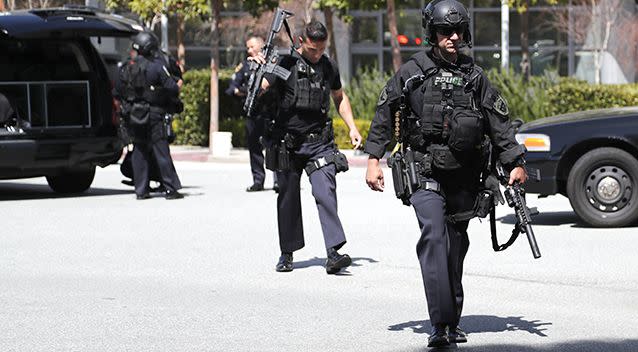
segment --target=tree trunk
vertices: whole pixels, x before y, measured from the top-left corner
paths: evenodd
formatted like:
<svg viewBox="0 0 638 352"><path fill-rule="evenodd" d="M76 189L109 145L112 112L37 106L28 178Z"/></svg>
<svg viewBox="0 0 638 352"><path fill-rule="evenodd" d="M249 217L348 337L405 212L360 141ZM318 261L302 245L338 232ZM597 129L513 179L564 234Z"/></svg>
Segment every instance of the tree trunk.
<svg viewBox="0 0 638 352"><path fill-rule="evenodd" d="M219 76L218 78L219 64L220 24L221 18L220 13L222 0L210 0L210 5L212 14L211 21L211 61L210 66L211 70L210 93L210 116L209 139L209 147L212 154L213 138L213 133L219 131Z"/></svg>
<svg viewBox="0 0 638 352"><path fill-rule="evenodd" d="M5 7L4 0L0 0L0 12L4 12L5 11Z"/></svg>
<svg viewBox="0 0 638 352"><path fill-rule="evenodd" d="M177 57L180 68L183 73L186 65L185 52L184 39L185 25L184 14L177 14Z"/></svg>
<svg viewBox="0 0 638 352"><path fill-rule="evenodd" d="M529 0L524 0L525 11L520 14L521 18L521 31L520 35L521 49L521 60L520 65L523 82L528 82L530 78L531 74L531 65L529 49L529 42L528 38L529 34Z"/></svg>
<svg viewBox="0 0 638 352"><path fill-rule="evenodd" d="M28 7L29 9L33 9L33 5L32 0L28 0Z"/></svg>
<svg viewBox="0 0 638 352"><path fill-rule="evenodd" d="M330 58L334 60L337 64L338 62L336 46L334 31L333 18L333 13L332 8L326 6L323 10L324 15L329 37L329 47L328 49Z"/></svg>
<svg viewBox="0 0 638 352"><path fill-rule="evenodd" d="M396 16L395 7L395 0L387 0L387 8L388 24L390 31L391 35L392 57L393 66L394 72L398 71L402 63L402 60L398 40L398 33Z"/></svg>

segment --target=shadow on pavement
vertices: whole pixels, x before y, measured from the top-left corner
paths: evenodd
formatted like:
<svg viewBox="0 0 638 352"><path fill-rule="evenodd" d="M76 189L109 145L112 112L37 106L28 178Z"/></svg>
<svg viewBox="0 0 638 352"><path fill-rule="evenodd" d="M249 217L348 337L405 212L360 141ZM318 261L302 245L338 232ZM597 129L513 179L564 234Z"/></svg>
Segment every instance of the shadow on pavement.
<svg viewBox="0 0 638 352"><path fill-rule="evenodd" d="M315 266L324 267L326 262L326 258L315 257L309 260L297 261L293 262L294 269L301 269ZM358 263L364 261L370 263L378 263L378 261L374 259L370 258L362 257L354 257L350 259L352 259L352 263L350 267L358 267L363 265Z"/></svg>
<svg viewBox="0 0 638 352"><path fill-rule="evenodd" d="M485 315L472 315L468 316L462 316L460 326L468 334L476 333L493 332L518 331L525 331L541 337L546 337L544 326L553 324L550 322L542 322L538 320L526 320L521 317L501 317ZM420 334L429 334L431 331L431 325L429 320L423 320L421 321L411 321L389 326L387 330L396 331L400 331L410 329L415 333Z"/></svg>
<svg viewBox="0 0 638 352"><path fill-rule="evenodd" d="M97 188L93 187L82 193L62 194L54 192L48 185L33 184L6 182L0 182L0 201L5 200L30 200L85 197L98 196L120 195L127 194L133 196L134 194L133 190Z"/></svg>
<svg viewBox="0 0 638 352"><path fill-rule="evenodd" d="M532 225L544 225L551 226L568 224L572 224L573 227L588 227L588 225L581 221L576 214L572 211L544 212L541 211L541 213L532 217L533 221ZM497 218L496 220L506 224L515 224L516 220L514 213Z"/></svg>
<svg viewBox="0 0 638 352"><path fill-rule="evenodd" d="M475 346L471 345L472 341L470 340L466 343L457 345L453 345L447 348L439 348L435 349L426 347L419 349L411 349L405 351L423 352L454 351L452 350L479 352L580 352L633 352L638 351L638 340L634 339L626 339L624 340L607 341L585 340L578 340L561 343L556 343L538 344L531 346L520 344L513 342L509 344L494 344Z"/></svg>

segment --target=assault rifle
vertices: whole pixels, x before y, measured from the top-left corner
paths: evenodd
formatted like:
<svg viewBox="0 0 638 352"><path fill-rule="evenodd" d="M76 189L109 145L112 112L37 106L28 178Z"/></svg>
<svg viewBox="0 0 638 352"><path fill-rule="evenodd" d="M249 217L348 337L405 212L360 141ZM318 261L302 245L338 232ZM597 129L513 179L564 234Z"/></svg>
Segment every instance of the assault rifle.
<svg viewBox="0 0 638 352"><path fill-rule="evenodd" d="M249 67L252 72L249 78L247 89L247 94L243 109L247 116L251 117L255 109L255 102L261 90L262 81L266 73L272 73L284 80L287 80L291 72L278 65L277 64L278 53L273 43L274 38L281 29L282 25L284 25L292 43L294 43L287 18L292 17L294 13L278 8L277 8L267 40L261 51L266 61L263 65L253 61L249 61Z"/></svg>
<svg viewBox="0 0 638 352"><path fill-rule="evenodd" d="M504 171L502 165L497 163L496 168L497 177L499 181L505 188L505 198L509 207L514 208L517 221L511 237L509 241L502 245L498 245L496 241L495 230L495 224L492 228L492 243L495 251L503 250L511 245L517 237L520 232L526 233L532 253L534 258L537 259L541 257L540 251L531 225L532 221L532 215L539 214L535 208L529 209L526 204L524 187L516 181L513 185L508 185L509 178ZM540 173L538 169L527 168L529 178L536 181L540 180ZM492 218L495 216L492 213Z"/></svg>

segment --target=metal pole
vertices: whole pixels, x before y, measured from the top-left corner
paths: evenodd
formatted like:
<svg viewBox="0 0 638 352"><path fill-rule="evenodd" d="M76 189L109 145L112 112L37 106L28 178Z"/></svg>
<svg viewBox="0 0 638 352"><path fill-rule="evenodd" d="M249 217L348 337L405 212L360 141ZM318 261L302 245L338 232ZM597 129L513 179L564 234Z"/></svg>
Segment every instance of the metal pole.
<svg viewBox="0 0 638 352"><path fill-rule="evenodd" d="M166 52L168 52L168 18L166 14L167 10L166 5L166 0L162 0L162 4L161 25L161 49Z"/></svg>
<svg viewBox="0 0 638 352"><path fill-rule="evenodd" d="M508 0L501 0L501 68L507 69L509 66L509 7Z"/></svg>

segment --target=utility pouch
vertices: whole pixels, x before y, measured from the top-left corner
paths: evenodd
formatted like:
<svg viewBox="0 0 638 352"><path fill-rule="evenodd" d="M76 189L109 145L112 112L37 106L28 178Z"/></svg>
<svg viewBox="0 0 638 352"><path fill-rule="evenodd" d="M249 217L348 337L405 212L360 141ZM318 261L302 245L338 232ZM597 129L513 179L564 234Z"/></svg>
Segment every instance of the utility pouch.
<svg viewBox="0 0 638 352"><path fill-rule="evenodd" d="M493 201L494 196L491 190L482 190L477 196L475 208L476 216L481 218L485 218L489 214L494 205L494 199Z"/></svg>
<svg viewBox="0 0 638 352"><path fill-rule="evenodd" d="M405 161L405 171L408 188L410 195L417 191L420 187L420 179L418 169L415 160L415 152L408 148L405 152L404 163Z"/></svg>
<svg viewBox="0 0 638 352"><path fill-rule="evenodd" d="M348 161L346 156L342 153L338 151L335 154L334 158L334 162L336 170L337 173L342 172L348 171L349 169Z"/></svg>
<svg viewBox="0 0 638 352"><path fill-rule="evenodd" d="M148 125L150 118L150 105L145 102L136 102L132 104L129 116L131 125L135 126L139 126Z"/></svg>
<svg viewBox="0 0 638 352"><path fill-rule="evenodd" d="M455 109L451 115L449 122L449 126L450 132L448 141L448 145L451 150L462 153L473 152L480 150L483 137L483 119L479 113L471 110L461 109Z"/></svg>
<svg viewBox="0 0 638 352"><path fill-rule="evenodd" d="M176 136L172 128L172 117L170 114L166 114L164 118L164 129L166 138L169 144L174 142L176 137Z"/></svg>
<svg viewBox="0 0 638 352"><path fill-rule="evenodd" d="M406 185L403 174L404 166L403 155L399 152L397 152L388 158L388 164L392 171L392 175L394 188L396 197L400 199L404 199L406 194Z"/></svg>
<svg viewBox="0 0 638 352"><path fill-rule="evenodd" d="M265 167L269 170L273 171L277 171L278 169L278 160L279 156L278 145L275 143L271 143L270 145L266 146L265 151Z"/></svg>
<svg viewBox="0 0 638 352"><path fill-rule="evenodd" d="M432 144L428 149L432 156L432 163L435 168L442 170L454 170L460 168L461 164L457 161L455 157L447 146L442 145L438 145Z"/></svg>
<svg viewBox="0 0 638 352"><path fill-rule="evenodd" d="M290 152L287 146L285 141L282 140L279 144L279 146L277 154L277 171L286 171L291 169L290 154Z"/></svg>

